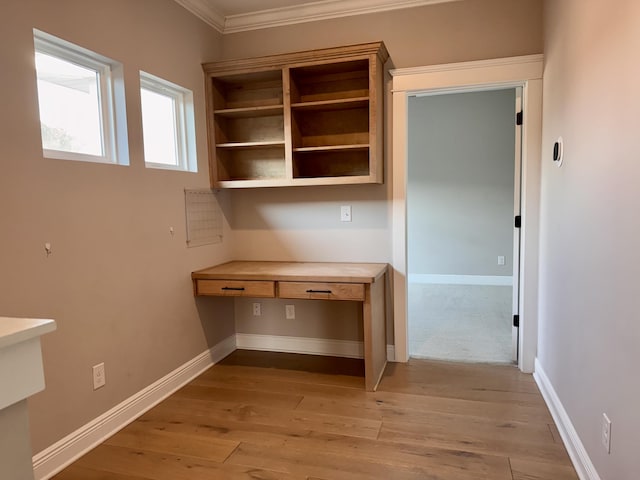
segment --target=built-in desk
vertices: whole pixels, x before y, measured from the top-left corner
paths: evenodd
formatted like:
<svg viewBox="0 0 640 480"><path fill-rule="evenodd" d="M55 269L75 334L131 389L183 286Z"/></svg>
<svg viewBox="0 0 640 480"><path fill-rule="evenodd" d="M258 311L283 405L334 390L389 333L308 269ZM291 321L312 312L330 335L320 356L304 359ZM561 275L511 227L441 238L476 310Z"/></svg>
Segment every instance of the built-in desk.
<svg viewBox="0 0 640 480"><path fill-rule="evenodd" d="M387 264L371 263L323 263L289 262L234 261L192 272L195 295L265 298L331 300L345 300L361 302L363 310L364 340L365 388L369 391L375 391L385 369L387 356L386 349L386 327L385 286L387 270Z"/></svg>

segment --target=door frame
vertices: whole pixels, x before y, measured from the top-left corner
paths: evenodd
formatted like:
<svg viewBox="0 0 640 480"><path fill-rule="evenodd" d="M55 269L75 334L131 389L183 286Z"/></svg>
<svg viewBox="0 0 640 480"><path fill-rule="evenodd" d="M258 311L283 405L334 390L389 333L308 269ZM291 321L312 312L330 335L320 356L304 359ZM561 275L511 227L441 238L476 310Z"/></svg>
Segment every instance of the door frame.
<svg viewBox="0 0 640 480"><path fill-rule="evenodd" d="M533 372L537 348L538 283L538 249L541 141L542 131L542 89L543 55L531 55L518 57L391 70L392 136L392 256L394 306L394 361L408 362L407 275L407 207L406 203L408 148L408 96L422 93L450 93L456 91L476 91L499 88L522 88L523 116L522 141L522 175L521 208L522 222L520 242L520 266L519 283L520 323L518 367L524 372Z"/></svg>

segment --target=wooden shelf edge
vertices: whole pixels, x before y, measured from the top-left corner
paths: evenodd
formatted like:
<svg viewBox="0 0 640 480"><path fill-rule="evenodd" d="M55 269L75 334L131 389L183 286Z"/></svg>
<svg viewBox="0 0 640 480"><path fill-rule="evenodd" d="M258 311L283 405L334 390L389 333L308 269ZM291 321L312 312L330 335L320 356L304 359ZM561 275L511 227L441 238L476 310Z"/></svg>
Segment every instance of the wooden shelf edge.
<svg viewBox="0 0 640 480"><path fill-rule="evenodd" d="M360 176L350 176L326 177L292 178L290 185L297 186L308 186L339 185L371 184L383 184L382 179L378 179L371 175L364 175Z"/></svg>
<svg viewBox="0 0 640 480"><path fill-rule="evenodd" d="M225 189L230 188L249 188L272 187L292 186L291 180L284 178L273 178L251 179L227 180L222 180L215 182L214 188L221 188Z"/></svg>
<svg viewBox="0 0 640 480"><path fill-rule="evenodd" d="M270 148L285 147L285 141L267 141L265 142L236 142L216 144L216 148L225 149L249 149Z"/></svg>
<svg viewBox="0 0 640 480"><path fill-rule="evenodd" d="M332 145L328 146L308 147L301 147L293 148L293 153L302 153L325 152L336 152L345 151L362 150L364 151L370 148L369 144L350 144L348 145Z"/></svg>
<svg viewBox="0 0 640 480"><path fill-rule="evenodd" d="M369 97L355 97L353 98L347 98L331 100L326 100L306 102L297 102L291 104L291 109L295 111L316 110L336 110L352 108L361 108L369 106Z"/></svg>
<svg viewBox="0 0 640 480"><path fill-rule="evenodd" d="M233 180L225 180L216 182L213 188L229 189L283 187L306 186L356 185L357 184L383 184L383 180L371 175L364 175L360 176L322 177L298 178L289 179L285 178Z"/></svg>
<svg viewBox="0 0 640 480"><path fill-rule="evenodd" d="M248 107L234 108L214 110L214 115L231 118L238 117L252 117L267 116L283 114L284 110L284 105L274 105L272 106L262 106Z"/></svg>

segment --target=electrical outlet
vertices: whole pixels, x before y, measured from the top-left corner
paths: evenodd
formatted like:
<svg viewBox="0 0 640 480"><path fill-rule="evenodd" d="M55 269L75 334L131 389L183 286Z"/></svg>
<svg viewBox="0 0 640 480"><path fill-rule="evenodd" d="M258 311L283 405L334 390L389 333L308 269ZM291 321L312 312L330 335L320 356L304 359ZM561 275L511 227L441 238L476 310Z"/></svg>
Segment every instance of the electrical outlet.
<svg viewBox="0 0 640 480"><path fill-rule="evenodd" d="M504 266L505 264L505 256L498 256L497 259L497 264L500 266Z"/></svg>
<svg viewBox="0 0 640 480"><path fill-rule="evenodd" d="M286 319L295 319L295 306L293 305L285 305L285 313Z"/></svg>
<svg viewBox="0 0 640 480"><path fill-rule="evenodd" d="M106 383L105 371L105 367L104 363L101 363L93 366L93 386L94 390L103 387Z"/></svg>
<svg viewBox="0 0 640 480"><path fill-rule="evenodd" d="M261 304L256 302L254 303L253 304L253 316L261 316Z"/></svg>
<svg viewBox="0 0 640 480"><path fill-rule="evenodd" d="M606 413L603 413L602 424L602 443L607 453L610 453L611 449L610 443L611 441L611 421L608 417Z"/></svg>

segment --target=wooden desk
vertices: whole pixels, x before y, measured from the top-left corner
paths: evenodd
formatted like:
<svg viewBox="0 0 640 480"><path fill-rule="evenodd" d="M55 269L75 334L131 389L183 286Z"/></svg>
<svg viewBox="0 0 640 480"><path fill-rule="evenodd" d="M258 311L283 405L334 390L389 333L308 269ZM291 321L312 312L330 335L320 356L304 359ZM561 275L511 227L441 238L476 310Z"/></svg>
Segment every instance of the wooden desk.
<svg viewBox="0 0 640 480"><path fill-rule="evenodd" d="M325 263L234 261L192 272L195 295L267 298L339 300L360 301L363 309L365 382L366 391L375 391L386 366L386 335L385 278L387 271L387 264L370 263Z"/></svg>

